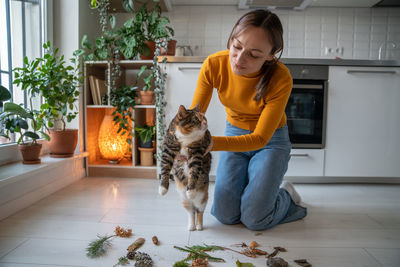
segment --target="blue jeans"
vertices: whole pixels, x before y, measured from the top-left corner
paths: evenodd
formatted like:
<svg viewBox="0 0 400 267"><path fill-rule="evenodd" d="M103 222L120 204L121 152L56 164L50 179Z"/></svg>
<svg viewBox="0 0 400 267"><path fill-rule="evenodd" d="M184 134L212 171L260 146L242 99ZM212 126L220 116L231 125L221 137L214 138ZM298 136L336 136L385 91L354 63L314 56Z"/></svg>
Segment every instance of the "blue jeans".
<svg viewBox="0 0 400 267"><path fill-rule="evenodd" d="M307 213L306 208L296 205L292 200L288 192L284 189L279 187L287 170L291 147L287 126L286 125L276 130L274 134L266 146L258 150L245 152L234 152L220 151L215 185L214 200L211 212L222 224L236 224L241 222L248 228L252 230L263 230L268 229L278 224L294 221L305 217ZM238 136L252 133L251 131L242 129L234 126L227 122L225 133L226 136Z"/></svg>

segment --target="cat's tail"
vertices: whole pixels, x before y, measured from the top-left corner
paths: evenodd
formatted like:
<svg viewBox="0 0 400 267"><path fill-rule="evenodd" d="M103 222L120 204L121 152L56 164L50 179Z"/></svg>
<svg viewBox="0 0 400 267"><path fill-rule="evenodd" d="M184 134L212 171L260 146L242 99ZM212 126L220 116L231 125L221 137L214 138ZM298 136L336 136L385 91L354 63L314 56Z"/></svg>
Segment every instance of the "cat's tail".
<svg viewBox="0 0 400 267"><path fill-rule="evenodd" d="M169 179L170 177L167 178L167 177L160 174L159 177L159 181L160 181L159 185L159 189L158 191L160 195L164 195L168 192L169 184Z"/></svg>

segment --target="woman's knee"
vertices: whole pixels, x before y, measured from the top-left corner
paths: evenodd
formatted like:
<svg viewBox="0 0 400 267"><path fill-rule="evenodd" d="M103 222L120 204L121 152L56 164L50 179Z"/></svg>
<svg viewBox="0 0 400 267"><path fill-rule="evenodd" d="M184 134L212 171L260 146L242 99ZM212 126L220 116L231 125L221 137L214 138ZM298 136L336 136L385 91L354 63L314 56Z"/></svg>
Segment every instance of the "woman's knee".
<svg viewBox="0 0 400 267"><path fill-rule="evenodd" d="M272 214L265 217L255 216L254 214L242 213L241 216L241 222L249 229L255 231L265 230L271 228L276 225L273 220L273 216Z"/></svg>

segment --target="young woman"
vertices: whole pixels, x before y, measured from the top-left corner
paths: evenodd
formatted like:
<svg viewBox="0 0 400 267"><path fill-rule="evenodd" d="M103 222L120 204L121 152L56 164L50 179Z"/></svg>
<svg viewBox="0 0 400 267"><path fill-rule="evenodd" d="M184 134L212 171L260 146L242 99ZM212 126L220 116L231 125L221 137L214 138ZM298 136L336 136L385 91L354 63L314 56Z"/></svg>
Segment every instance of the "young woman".
<svg viewBox="0 0 400 267"><path fill-rule="evenodd" d="M243 15L236 23L230 35L227 46L229 50L221 51L209 56L202 65L192 105L200 104L201 110L205 113L209 104L214 88L216 88L219 98L227 113L225 136L213 136L212 151L220 151L216 180L212 213L221 223L228 224L242 223L251 230L264 230L279 224L301 219L306 216L306 208L297 205L302 201L291 183L282 182L290 157L291 144L289 138L284 110L292 89L292 78L287 68L275 57L283 48L283 30L279 18L268 10L256 10Z"/></svg>

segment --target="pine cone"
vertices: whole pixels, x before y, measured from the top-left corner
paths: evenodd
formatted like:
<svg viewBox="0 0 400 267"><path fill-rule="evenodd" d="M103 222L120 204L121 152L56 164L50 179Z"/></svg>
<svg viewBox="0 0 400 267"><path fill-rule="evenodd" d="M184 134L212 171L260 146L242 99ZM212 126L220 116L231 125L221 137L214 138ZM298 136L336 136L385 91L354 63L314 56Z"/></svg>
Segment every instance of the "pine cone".
<svg viewBox="0 0 400 267"><path fill-rule="evenodd" d="M135 260L136 260L135 267L151 267L153 264L153 262L151 258L147 253L137 252L136 251Z"/></svg>
<svg viewBox="0 0 400 267"><path fill-rule="evenodd" d="M193 260L191 266L192 267L207 267L208 265L208 259L206 258L200 258Z"/></svg>
<svg viewBox="0 0 400 267"><path fill-rule="evenodd" d="M134 260L135 258L136 251L135 253L135 251L131 251L127 253L127 258L131 260Z"/></svg>

